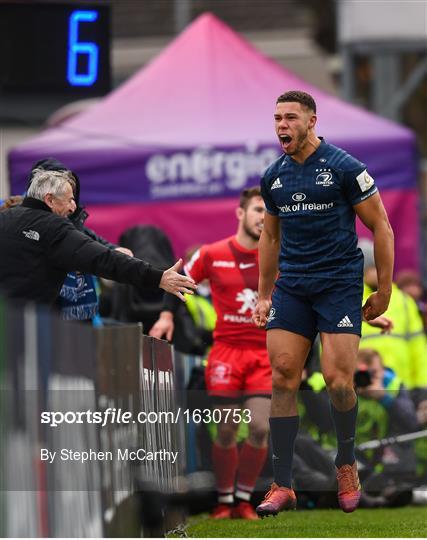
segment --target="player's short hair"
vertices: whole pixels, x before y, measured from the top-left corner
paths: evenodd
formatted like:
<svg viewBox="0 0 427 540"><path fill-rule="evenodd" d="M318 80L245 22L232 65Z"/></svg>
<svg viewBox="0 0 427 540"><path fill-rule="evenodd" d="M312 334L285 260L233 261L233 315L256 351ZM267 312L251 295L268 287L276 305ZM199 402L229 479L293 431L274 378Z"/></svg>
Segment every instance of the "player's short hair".
<svg viewBox="0 0 427 540"><path fill-rule="evenodd" d="M316 104L314 99L311 95L307 93L302 91L292 90L282 94L277 98L276 103L295 102L299 103L315 113L316 113Z"/></svg>
<svg viewBox="0 0 427 540"><path fill-rule="evenodd" d="M254 197L261 197L261 191L259 186L255 186L253 187L247 188L242 191L240 195L240 197L239 206L244 209L246 209L248 205L250 200Z"/></svg>

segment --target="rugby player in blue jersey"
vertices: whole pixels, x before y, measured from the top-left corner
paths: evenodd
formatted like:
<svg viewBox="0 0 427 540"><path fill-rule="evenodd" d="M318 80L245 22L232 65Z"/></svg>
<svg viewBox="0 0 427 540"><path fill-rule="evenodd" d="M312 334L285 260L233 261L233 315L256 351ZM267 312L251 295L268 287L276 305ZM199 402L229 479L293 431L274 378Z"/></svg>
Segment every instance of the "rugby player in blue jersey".
<svg viewBox="0 0 427 540"><path fill-rule="evenodd" d="M304 365L315 336L319 333L322 345L321 366L331 401L331 411L337 435L337 452L336 461L339 505L346 513L357 509L360 497L360 486L354 454L354 442L357 411L357 399L353 385L353 375L356 367L362 315L367 320L372 320L386 311L390 299L393 263L393 234L377 188L365 165L341 149L329 144L315 133L316 118L316 103L310 95L300 91L290 91L278 97L274 115L276 131L284 154L267 169L261 181L261 188L267 211L259 246L260 265L259 298L254 314L254 323L267 328L267 346L272 367L273 387L270 423L273 454L274 482L256 512L261 516L274 515L283 510L295 508L296 498L291 486L291 473L294 443L298 431L297 394ZM357 244L355 225L356 214L373 233L376 265L378 276L378 290L370 296L362 309L363 277L363 255Z"/></svg>

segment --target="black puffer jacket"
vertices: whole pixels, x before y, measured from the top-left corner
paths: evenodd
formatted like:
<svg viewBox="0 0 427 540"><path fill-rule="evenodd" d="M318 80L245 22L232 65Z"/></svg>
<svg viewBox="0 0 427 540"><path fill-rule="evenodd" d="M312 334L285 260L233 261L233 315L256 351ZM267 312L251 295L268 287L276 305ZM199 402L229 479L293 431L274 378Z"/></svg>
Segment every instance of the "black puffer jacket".
<svg viewBox="0 0 427 540"><path fill-rule="evenodd" d="M91 239L85 234L77 230L70 220L53 214L48 206L41 201L31 198L26 198L21 206L14 207L0 213L0 251L1 255L0 274L0 290L8 297L25 299L43 303L53 303L58 294L68 271L79 271L134 285L139 288L158 287L163 271L154 268L148 263L112 250Z"/></svg>

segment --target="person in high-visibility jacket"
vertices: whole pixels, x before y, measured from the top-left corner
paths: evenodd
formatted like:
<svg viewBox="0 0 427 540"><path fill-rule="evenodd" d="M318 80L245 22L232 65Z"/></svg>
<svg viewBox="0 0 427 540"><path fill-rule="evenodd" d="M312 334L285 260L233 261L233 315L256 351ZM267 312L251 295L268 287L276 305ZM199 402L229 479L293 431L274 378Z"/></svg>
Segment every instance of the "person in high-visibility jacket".
<svg viewBox="0 0 427 540"><path fill-rule="evenodd" d="M186 295L186 307L191 316L191 317L200 333L203 333L204 340L208 345L212 345L212 334L215 327L217 316L215 310L209 297L197 293L193 295Z"/></svg>
<svg viewBox="0 0 427 540"><path fill-rule="evenodd" d="M416 431L420 428L414 405L407 390L393 370L384 366L381 356L375 350L365 349L358 352L358 367L354 380L359 400L359 409L356 440L358 444L371 440ZM381 486L385 487L387 478L393 477L397 482L402 480L411 481L415 480L416 458L413 443L396 445L388 445L373 451L367 451L364 456L375 473L382 473L386 475L373 476L366 480L366 489ZM325 383L322 375L315 371L307 380L300 395L305 414L305 426L312 435L326 449L333 448L335 444L332 420L329 414Z"/></svg>
<svg viewBox="0 0 427 540"><path fill-rule="evenodd" d="M427 387L427 342L423 326L423 321L415 302L410 296L399 289L396 284L393 284L389 306L384 315L393 321L393 329L388 333L381 333L381 329L370 326L366 322L362 322L362 335L359 349L374 349L378 351L383 359L385 366L393 369L409 390ZM364 270L364 301L377 288L377 275L374 263L372 243L366 240L358 242L364 254L365 259Z"/></svg>

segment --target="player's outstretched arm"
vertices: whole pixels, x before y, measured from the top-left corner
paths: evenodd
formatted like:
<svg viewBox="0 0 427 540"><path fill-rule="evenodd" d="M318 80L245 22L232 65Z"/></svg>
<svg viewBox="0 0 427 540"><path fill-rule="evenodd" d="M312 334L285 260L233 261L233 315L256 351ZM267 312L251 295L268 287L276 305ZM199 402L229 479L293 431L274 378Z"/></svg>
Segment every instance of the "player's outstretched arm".
<svg viewBox="0 0 427 540"><path fill-rule="evenodd" d="M265 326L271 305L271 296L278 271L278 261L280 246L280 222L279 217L266 213L264 219L264 225L259 244L259 268L260 270L258 292L259 298L253 314L253 321L258 327Z"/></svg>
<svg viewBox="0 0 427 540"><path fill-rule="evenodd" d="M177 273L181 270L183 263L182 259L179 259L173 266L164 272L160 281L159 287L170 293L175 295L181 299L184 303L186 301L184 295L185 293L189 294L193 294L193 292L197 287L194 280L188 276Z"/></svg>
<svg viewBox="0 0 427 540"><path fill-rule="evenodd" d="M387 309L391 295L392 285L392 279L394 256L394 235L385 210L379 194L376 193L364 201L354 206L355 211L361 220L373 233L375 265L378 277L378 290L369 296L363 307L363 316L368 321L376 318L384 313Z"/></svg>

